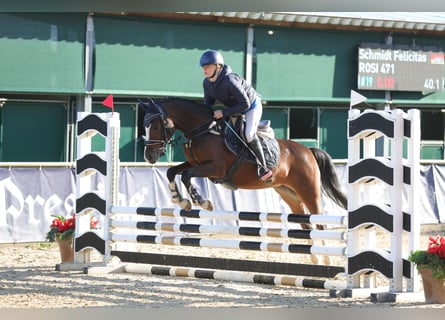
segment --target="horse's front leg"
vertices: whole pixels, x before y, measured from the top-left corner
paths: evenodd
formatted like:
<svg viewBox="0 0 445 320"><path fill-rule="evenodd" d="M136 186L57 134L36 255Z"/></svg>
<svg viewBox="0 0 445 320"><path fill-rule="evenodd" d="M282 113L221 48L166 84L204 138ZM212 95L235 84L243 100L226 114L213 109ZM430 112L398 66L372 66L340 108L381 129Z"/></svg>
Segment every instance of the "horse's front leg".
<svg viewBox="0 0 445 320"><path fill-rule="evenodd" d="M213 210L213 206L212 202L208 199L203 199L202 195L199 193L198 189L195 185L191 183L191 177L207 177L207 174L201 173L202 169L201 167L193 167L192 169L184 171L181 176L181 182L185 185L194 205L199 206L205 210Z"/></svg>
<svg viewBox="0 0 445 320"><path fill-rule="evenodd" d="M190 210L192 206L190 200L183 198L175 181L176 174L177 175L181 173L185 170L191 168L191 166L188 162L184 162L179 165L172 167L167 170L167 177L169 181L169 187L171 194L171 201L176 204L178 204L181 208L186 210Z"/></svg>

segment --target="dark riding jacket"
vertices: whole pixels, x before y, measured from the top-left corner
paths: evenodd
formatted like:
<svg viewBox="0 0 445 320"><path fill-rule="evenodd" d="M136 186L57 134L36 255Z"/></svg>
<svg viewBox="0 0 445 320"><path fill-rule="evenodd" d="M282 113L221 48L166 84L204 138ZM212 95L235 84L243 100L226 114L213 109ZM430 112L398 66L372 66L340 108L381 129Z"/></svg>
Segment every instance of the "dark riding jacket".
<svg viewBox="0 0 445 320"><path fill-rule="evenodd" d="M254 88L250 85L241 77L237 74L232 72L230 66L224 65L216 81L212 82L205 78L203 82L204 94L204 104L211 107L215 104L217 100L226 106L223 112L224 117L226 117L237 114L244 113L249 109L257 97L257 94Z"/></svg>

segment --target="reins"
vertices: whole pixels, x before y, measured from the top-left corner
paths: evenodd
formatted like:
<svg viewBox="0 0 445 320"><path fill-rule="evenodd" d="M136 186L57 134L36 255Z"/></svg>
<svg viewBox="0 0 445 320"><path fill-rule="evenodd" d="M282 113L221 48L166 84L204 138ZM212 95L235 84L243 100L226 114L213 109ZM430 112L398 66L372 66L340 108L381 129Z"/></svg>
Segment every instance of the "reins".
<svg viewBox="0 0 445 320"><path fill-rule="evenodd" d="M196 137L200 136L204 134L211 133L211 131L217 123L214 119L207 121L202 124L196 128L193 129L186 133L184 133L184 137L188 136L189 137L185 139L187 140L191 140Z"/></svg>
<svg viewBox="0 0 445 320"><path fill-rule="evenodd" d="M215 121L213 120L204 123L198 127L193 129L190 131L186 133L180 135L175 138L171 138L167 141L165 143L166 145L170 144L171 146L175 146L181 144L185 145L190 143L192 139L205 134L210 133L214 134L212 130L214 126L210 125ZM182 138L183 142L179 143Z"/></svg>

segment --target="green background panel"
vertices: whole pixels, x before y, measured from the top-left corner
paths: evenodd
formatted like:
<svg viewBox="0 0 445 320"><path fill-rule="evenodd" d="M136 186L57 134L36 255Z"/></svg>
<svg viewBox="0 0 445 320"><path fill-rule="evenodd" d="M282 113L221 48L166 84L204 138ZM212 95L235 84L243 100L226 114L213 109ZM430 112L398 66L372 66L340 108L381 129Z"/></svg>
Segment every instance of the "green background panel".
<svg viewBox="0 0 445 320"><path fill-rule="evenodd" d="M84 46L86 14L54 14L20 13L10 14L0 13L0 55L1 59L0 68L0 91L7 92L22 91L20 92L77 93L84 92L83 78L84 62Z"/></svg>
<svg viewBox="0 0 445 320"><path fill-rule="evenodd" d="M320 113L319 143L321 149L326 151L334 158L344 159L348 157L347 128L348 111L336 109L332 110L328 109L323 109Z"/></svg>
<svg viewBox="0 0 445 320"><path fill-rule="evenodd" d="M356 77L354 72L343 72L347 69L356 69L357 59L357 44L362 40L364 36L370 40L381 41L379 36L372 36L360 33L335 32L277 28L267 28L257 27L255 33L257 56L257 88L266 100L287 100L292 101L313 99L317 101L330 98L349 98L350 89L356 87ZM267 32L271 29L275 32L271 35Z"/></svg>
<svg viewBox="0 0 445 320"><path fill-rule="evenodd" d="M131 94L141 93L159 95L173 95L201 97L203 76L201 69L198 65L201 54L209 48L219 50L224 56L226 63L230 64L234 70L240 74L244 74L245 27L229 25L215 25L200 23L192 23L173 21L161 21L153 20L103 16L95 16L94 21L96 36L96 57L95 92L107 92L118 93L124 91Z"/></svg>
<svg viewBox="0 0 445 320"><path fill-rule="evenodd" d="M6 102L0 110L0 161L11 162L15 161L20 162L37 162L41 161L50 162L62 162L66 161L67 113L66 105L59 103L38 103L16 102Z"/></svg>
<svg viewBox="0 0 445 320"><path fill-rule="evenodd" d="M421 159L433 159L437 160L440 159L444 159L445 154L444 151L444 145L442 144L433 144L423 143L421 149Z"/></svg>
<svg viewBox="0 0 445 320"><path fill-rule="evenodd" d="M287 139L288 137L287 127L288 123L288 112L286 108L264 108L263 111L262 119L271 121L271 127L273 128L276 138L283 139Z"/></svg>

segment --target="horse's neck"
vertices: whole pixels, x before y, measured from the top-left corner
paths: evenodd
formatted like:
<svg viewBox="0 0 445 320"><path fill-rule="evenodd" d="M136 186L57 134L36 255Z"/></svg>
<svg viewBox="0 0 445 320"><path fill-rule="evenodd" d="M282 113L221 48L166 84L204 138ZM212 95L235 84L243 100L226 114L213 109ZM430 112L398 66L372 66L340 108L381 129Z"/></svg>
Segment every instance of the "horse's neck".
<svg viewBox="0 0 445 320"><path fill-rule="evenodd" d="M175 119L173 119L174 124L175 122L175 127L180 130L184 133L186 134L198 130L204 126L208 126L212 119L211 118L199 117L190 117L190 115L186 115L183 117L179 117Z"/></svg>
<svg viewBox="0 0 445 320"><path fill-rule="evenodd" d="M213 119L210 113L204 112L207 111L198 106L194 106L190 107L189 106L171 105L166 105L165 108L167 113L174 123L176 128L180 130L185 133L190 132L199 127L209 123Z"/></svg>

